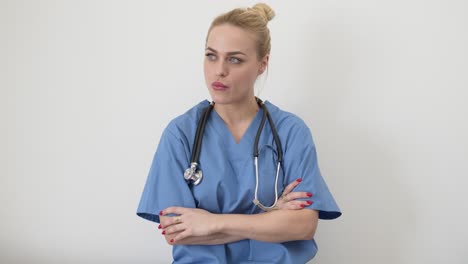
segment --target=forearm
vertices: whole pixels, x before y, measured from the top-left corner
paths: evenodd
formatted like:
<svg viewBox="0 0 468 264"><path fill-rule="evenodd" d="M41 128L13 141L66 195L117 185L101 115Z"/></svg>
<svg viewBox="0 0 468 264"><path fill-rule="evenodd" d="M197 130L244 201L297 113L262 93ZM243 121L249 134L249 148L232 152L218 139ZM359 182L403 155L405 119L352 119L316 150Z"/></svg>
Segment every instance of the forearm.
<svg viewBox="0 0 468 264"><path fill-rule="evenodd" d="M268 242L281 242L299 240L311 240L314 236L318 221L318 212L314 210L276 210L264 213L251 215L235 214L223 214L217 215L219 224L217 232L225 235Z"/></svg>
<svg viewBox="0 0 468 264"><path fill-rule="evenodd" d="M162 233L166 236L166 240L171 244L189 244L208 245L223 244L246 239L250 239L268 242L281 242L299 240L309 240L313 238L316 230L318 219L318 211L306 209L300 210L276 210L264 213L248 215L240 214L214 214L202 209L178 207L169 207L160 213L161 227L164 229ZM171 217L165 216L165 214L173 214L177 216Z"/></svg>
<svg viewBox="0 0 468 264"><path fill-rule="evenodd" d="M177 235L181 233L181 231L177 232L162 232L168 244L175 245L210 245L225 244L235 242L243 239L242 237L220 233L213 233L209 235L201 236L190 236L180 240L175 241L173 240ZM167 221L167 216L160 216L162 221Z"/></svg>
<svg viewBox="0 0 468 264"><path fill-rule="evenodd" d="M181 240L179 240L175 242L171 242L172 239L180 233L173 233L175 234L165 235L165 238L168 244L175 245L214 245L225 244L239 241L245 239L239 236L218 233L206 236L194 236L185 238Z"/></svg>

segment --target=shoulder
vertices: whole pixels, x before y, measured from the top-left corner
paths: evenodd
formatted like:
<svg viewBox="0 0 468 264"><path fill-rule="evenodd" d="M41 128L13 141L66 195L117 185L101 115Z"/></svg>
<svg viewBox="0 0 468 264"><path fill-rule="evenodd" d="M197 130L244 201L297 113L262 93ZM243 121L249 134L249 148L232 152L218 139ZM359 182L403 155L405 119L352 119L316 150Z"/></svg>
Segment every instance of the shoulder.
<svg viewBox="0 0 468 264"><path fill-rule="evenodd" d="M296 150L302 147L315 147L315 144L312 135L311 131L304 120L297 115L287 111L281 109L270 102L266 101L265 103L269 112L272 118L277 131L283 146L283 151L286 153L290 149Z"/></svg>
<svg viewBox="0 0 468 264"><path fill-rule="evenodd" d="M265 101L265 104L278 130L289 132L293 132L292 130L298 131L298 130L302 131L306 131L310 132L309 128L304 121L304 120L297 115L287 111L281 109L269 101Z"/></svg>
<svg viewBox="0 0 468 264"><path fill-rule="evenodd" d="M180 137L186 136L196 130L197 124L200 117L204 109L210 104L208 100L203 100L188 110L184 113L176 117L170 121L165 130L165 133L169 133L179 138Z"/></svg>

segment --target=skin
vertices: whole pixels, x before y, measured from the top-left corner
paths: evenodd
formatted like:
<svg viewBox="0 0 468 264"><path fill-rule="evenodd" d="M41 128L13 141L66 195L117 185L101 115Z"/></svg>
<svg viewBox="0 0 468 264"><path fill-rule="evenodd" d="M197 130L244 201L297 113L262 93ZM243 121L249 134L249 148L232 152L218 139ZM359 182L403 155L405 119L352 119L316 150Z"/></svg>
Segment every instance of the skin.
<svg viewBox="0 0 468 264"><path fill-rule="evenodd" d="M195 208L171 207L164 209L160 214L160 228L168 243L173 245L178 244L191 244L204 245L223 244L246 239L253 239L268 242L281 242L297 240L308 240L313 238L316 230L318 219L318 212L314 210L299 210L310 205L312 201L297 200L301 198L310 198L312 194L305 192L291 192L300 182L300 178L287 186L277 204L278 210L253 215L233 214L214 214L202 209ZM209 34L206 45L204 66L205 80L211 96L215 104L214 109L222 118L237 143L241 140L243 135L258 111L258 106L255 100L254 91L254 84L258 76L262 74L268 65L269 54L259 59L255 48L256 40L255 35L238 27L226 24L214 27ZM213 89L212 84L215 80L229 87L220 91ZM170 217L166 214L173 214L178 215Z"/></svg>
<svg viewBox="0 0 468 264"><path fill-rule="evenodd" d="M231 233L223 232L201 231L197 230L198 233L191 235L182 233L189 228L184 222L177 223L174 217L168 217L162 215L159 229L163 229L162 234L165 235L166 242L169 244L202 245L212 245L229 243L248 238L241 234L237 234L234 228ZM310 205L314 202L307 200L296 200L302 198L311 198L313 194L306 192L292 192L293 189L300 184L301 179L297 179L288 185L285 189L277 204L278 210L298 210ZM188 217L184 220L185 222L196 221L212 221L216 224L223 223L222 221L227 219L212 218L213 214L207 214L207 211L199 209L191 209L179 207L172 207L162 211L162 214L176 213L181 216L183 214ZM249 226L244 223L252 219L243 219L238 215L230 219L234 224L239 223L246 229ZM266 240L258 239L259 240L273 242L284 242L276 237L269 237ZM208 218L204 220L200 219L189 219L198 214ZM247 234L252 234L257 227L253 226ZM259 219L258 223L262 223L262 221L267 221L272 219ZM292 234L298 236L305 235L306 239L309 239L305 233L300 234ZM214 228L218 230L223 229L221 224ZM276 217L277 222L282 222ZM283 228L283 225L276 228ZM265 225L261 224L260 228ZM271 226L267 228L275 228ZM290 222L284 222L288 224ZM291 241L287 239L285 241Z"/></svg>
<svg viewBox="0 0 468 264"><path fill-rule="evenodd" d="M205 52L204 71L206 85L215 104L214 110L221 116L227 126L230 130L235 141L239 142L242 136L255 116L259 108L255 100L254 91L254 84L257 78L267 68L269 56L259 59L255 47L255 35L238 27L227 25L220 25L212 29L207 40ZM221 82L230 88L223 91L217 91L211 86L214 81Z"/></svg>

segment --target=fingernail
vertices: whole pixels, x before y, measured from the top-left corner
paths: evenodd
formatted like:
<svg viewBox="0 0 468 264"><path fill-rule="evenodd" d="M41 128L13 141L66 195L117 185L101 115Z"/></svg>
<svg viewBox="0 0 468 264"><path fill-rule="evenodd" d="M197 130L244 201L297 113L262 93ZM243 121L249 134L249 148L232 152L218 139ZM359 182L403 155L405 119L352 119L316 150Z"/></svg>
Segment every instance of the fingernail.
<svg viewBox="0 0 468 264"><path fill-rule="evenodd" d="M165 235L167 233L164 231L162 231L162 235Z"/></svg>
<svg viewBox="0 0 468 264"><path fill-rule="evenodd" d="M174 241L174 239L172 239L171 238L170 243L173 243Z"/></svg>
<svg viewBox="0 0 468 264"><path fill-rule="evenodd" d="M160 211L159 214L161 217L163 215L163 211Z"/></svg>
<svg viewBox="0 0 468 264"><path fill-rule="evenodd" d="M303 208L306 206L303 204L299 205Z"/></svg>
<svg viewBox="0 0 468 264"><path fill-rule="evenodd" d="M303 180L300 178L299 178L295 181L300 182Z"/></svg>
<svg viewBox="0 0 468 264"><path fill-rule="evenodd" d="M314 202L311 201L306 201L308 205L310 205Z"/></svg>
<svg viewBox="0 0 468 264"><path fill-rule="evenodd" d="M308 197L312 197L314 195L312 193L308 192L307 191L307 195Z"/></svg>
<svg viewBox="0 0 468 264"><path fill-rule="evenodd" d="M161 229L162 227L161 223L158 227L158 229Z"/></svg>

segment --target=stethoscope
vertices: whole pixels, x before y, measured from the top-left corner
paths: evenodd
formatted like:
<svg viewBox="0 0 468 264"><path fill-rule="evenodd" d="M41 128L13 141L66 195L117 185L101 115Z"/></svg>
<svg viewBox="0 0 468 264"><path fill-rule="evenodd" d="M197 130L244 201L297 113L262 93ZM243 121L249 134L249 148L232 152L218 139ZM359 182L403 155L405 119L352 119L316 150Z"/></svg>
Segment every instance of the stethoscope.
<svg viewBox="0 0 468 264"><path fill-rule="evenodd" d="M255 193L253 203L264 211L269 211L275 209L278 201L278 178L282 161L282 146L273 121L263 101L258 98L255 98L259 106L263 111L262 119L255 138L254 149L253 153L254 159L254 164L256 179ZM258 145L259 139L263 129L266 120L267 118L273 135L277 150L277 168L275 180L275 202L270 206L264 206L258 199L258 155L259 157ZM210 113L214 107L214 102L213 102L203 110L201 118L199 119L193 146L191 157L190 167L185 170L184 175L185 180L189 183L191 183L196 186L202 181L203 175L202 170L197 168L203 136L203 133Z"/></svg>

